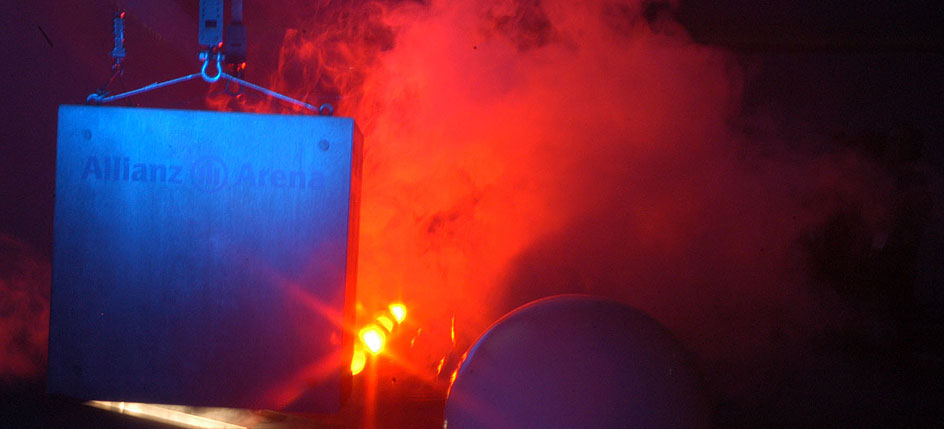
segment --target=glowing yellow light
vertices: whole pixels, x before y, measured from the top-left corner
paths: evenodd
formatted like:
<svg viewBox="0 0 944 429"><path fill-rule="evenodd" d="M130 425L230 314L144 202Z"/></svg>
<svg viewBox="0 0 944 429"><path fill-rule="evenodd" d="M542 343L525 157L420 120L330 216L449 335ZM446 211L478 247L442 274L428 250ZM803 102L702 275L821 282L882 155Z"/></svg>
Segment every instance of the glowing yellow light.
<svg viewBox="0 0 944 429"><path fill-rule="evenodd" d="M437 374L438 376L441 372L443 368L445 361L445 355L439 362L438 366L437 367Z"/></svg>
<svg viewBox="0 0 944 429"><path fill-rule="evenodd" d="M398 323L402 323L406 316L407 310L405 306L401 303L393 303L389 305L390 312Z"/></svg>
<svg viewBox="0 0 944 429"><path fill-rule="evenodd" d="M459 370L458 366L451 374L449 384L447 388L447 397L451 395L451 390L454 385Z"/></svg>
<svg viewBox="0 0 944 429"><path fill-rule="evenodd" d="M383 350L385 339L384 331L375 325L371 325L361 330L360 335L362 341L367 348L371 353L376 354Z"/></svg>
<svg viewBox="0 0 944 429"><path fill-rule="evenodd" d="M451 321L451 330L450 335L451 333L451 341L454 347L456 345L455 332L455 317L453 314Z"/></svg>
<svg viewBox="0 0 944 429"><path fill-rule="evenodd" d="M376 319L378 323L380 323L388 332L392 332L394 326L394 322L389 318L385 316L380 316Z"/></svg>
<svg viewBox="0 0 944 429"><path fill-rule="evenodd" d="M366 363L366 355L362 349L357 349L354 353L351 363L351 369L352 375L356 375L363 371Z"/></svg>

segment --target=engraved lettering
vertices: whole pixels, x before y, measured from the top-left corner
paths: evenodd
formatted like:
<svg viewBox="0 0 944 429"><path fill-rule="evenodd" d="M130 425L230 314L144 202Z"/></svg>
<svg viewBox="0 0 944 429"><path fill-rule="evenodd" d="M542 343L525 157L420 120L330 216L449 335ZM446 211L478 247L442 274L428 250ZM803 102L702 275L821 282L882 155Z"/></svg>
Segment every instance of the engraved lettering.
<svg viewBox="0 0 944 429"><path fill-rule="evenodd" d="M300 171L295 171L290 173L289 182L289 187L294 188L296 187L303 188L305 187L305 182L304 173Z"/></svg>
<svg viewBox="0 0 944 429"><path fill-rule="evenodd" d="M134 166L131 178L132 181L147 181L147 177L148 171L147 165L142 163L138 163L133 165Z"/></svg>
<svg viewBox="0 0 944 429"><path fill-rule="evenodd" d="M265 178L268 173L268 170L260 170L259 173L259 178L258 182L259 186L264 186L265 184Z"/></svg>
<svg viewBox="0 0 944 429"><path fill-rule="evenodd" d="M84 169L82 178L87 179L90 174L94 174L95 179L102 179L102 173L101 168L99 164L98 158L94 156L90 156L87 161Z"/></svg>
<svg viewBox="0 0 944 429"><path fill-rule="evenodd" d="M238 186L255 186L255 177L253 169L250 164L247 163L242 165L238 174L236 184Z"/></svg>
<svg viewBox="0 0 944 429"><path fill-rule="evenodd" d="M279 187L280 188L285 186L286 181L285 172L280 170L273 170L270 176L270 180L271 184L275 187Z"/></svg>
<svg viewBox="0 0 944 429"><path fill-rule="evenodd" d="M149 169L150 176L150 181L153 182L157 181L157 177L159 176L161 182L166 182L166 166L162 164L149 164L150 170Z"/></svg>
<svg viewBox="0 0 944 429"><path fill-rule="evenodd" d="M173 183L182 183L182 180L178 178L178 176L182 170L182 166L171 165L170 168L170 172L171 174L169 179L168 182Z"/></svg>

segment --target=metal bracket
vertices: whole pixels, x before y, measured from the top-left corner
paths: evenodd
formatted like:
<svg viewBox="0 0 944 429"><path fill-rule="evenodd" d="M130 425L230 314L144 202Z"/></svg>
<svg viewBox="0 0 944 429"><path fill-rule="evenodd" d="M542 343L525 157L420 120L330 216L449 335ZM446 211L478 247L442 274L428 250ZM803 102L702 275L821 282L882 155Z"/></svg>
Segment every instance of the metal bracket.
<svg viewBox="0 0 944 429"><path fill-rule="evenodd" d="M208 51L200 53L200 58L203 62L201 69L201 75L204 80L209 83L214 83L218 81L224 73L222 67L223 54L218 52ZM215 63L217 73L214 77L207 74L208 65L212 62L215 57Z"/></svg>
<svg viewBox="0 0 944 429"><path fill-rule="evenodd" d="M183 82L199 77L208 83L215 83L222 79L226 80L225 93L234 96L239 95L243 88L250 88L271 97L314 112L323 116L333 116L334 109L332 105L327 103L317 106L298 100L241 79L241 72L244 62L236 65L235 72L237 76L225 72L223 66L226 56L221 52L223 36L222 23L223 0L201 0L200 8L199 43L207 47L198 57L202 64L200 72L161 82L157 82L137 89L110 96L107 91L108 84L98 91L89 95L86 100L87 104L102 104ZM126 55L124 47L124 12L120 12L114 19L114 31L115 45L112 55L115 61L109 84L123 72L123 61ZM233 22L241 26L242 16L242 1L234 1ZM211 63L215 63L216 74L211 76L208 72ZM229 88L231 82L239 85L239 90L234 93ZM246 48L243 43L242 50L235 50L237 57L233 60L245 60L237 56Z"/></svg>

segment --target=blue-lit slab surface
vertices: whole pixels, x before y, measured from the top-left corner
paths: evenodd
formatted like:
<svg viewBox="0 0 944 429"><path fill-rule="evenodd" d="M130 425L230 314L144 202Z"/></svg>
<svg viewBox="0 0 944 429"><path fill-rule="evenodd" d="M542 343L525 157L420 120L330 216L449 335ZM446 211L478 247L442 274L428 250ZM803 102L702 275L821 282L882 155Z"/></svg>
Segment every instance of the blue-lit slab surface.
<svg viewBox="0 0 944 429"><path fill-rule="evenodd" d="M343 327L353 320L361 141L352 119L342 118L85 106L61 106L59 116L53 272L48 379L49 392L87 399L326 412L338 409L345 372L349 375L351 339Z"/></svg>

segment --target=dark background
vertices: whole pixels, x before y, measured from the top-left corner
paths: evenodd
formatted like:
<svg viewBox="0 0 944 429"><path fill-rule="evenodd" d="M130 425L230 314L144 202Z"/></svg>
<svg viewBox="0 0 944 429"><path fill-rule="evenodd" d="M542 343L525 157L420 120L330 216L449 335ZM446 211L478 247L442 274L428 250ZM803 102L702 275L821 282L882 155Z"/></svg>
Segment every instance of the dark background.
<svg viewBox="0 0 944 429"><path fill-rule="evenodd" d="M942 144L942 56L941 3L928 1L823 2L815 1L712 1L688 0L673 8L653 2L646 11L651 18L668 13L686 28L696 43L725 47L737 55L747 74L742 113L744 118L788 117L790 126L779 130L784 136L825 135L837 146L853 148L883 167L894 180L901 198L892 209L896 227L880 253L863 250L856 213L839 213L808 243L814 274L842 296L875 313L875 325L824 342L830 351L808 362L785 366L791 375L747 404L722 398L715 409L718 426L813 426L862 423L869 425L930 424L943 398L936 392L942 379L944 302L941 273L944 230L941 226L940 168L944 159ZM111 16L119 7L128 11L128 71L120 84L126 90L196 71L196 1L39 1L27 2L4 1L0 29L0 225L0 264L4 280L18 275L41 279L51 254L57 105L80 104L107 79L111 60ZM127 425L128 421L57 398L43 396L41 375L0 374L4 381L0 407L0 427L13 421L23 425L84 426ZM299 0L247 3L246 18L250 38L248 80L261 83L273 71L284 29L297 27L314 11ZM134 100L142 105L201 109L206 92L203 82L193 82ZM344 8L343 2L324 2L323 9ZM39 266L26 270L24 261L39 261ZM15 340L1 337L6 351Z"/></svg>

